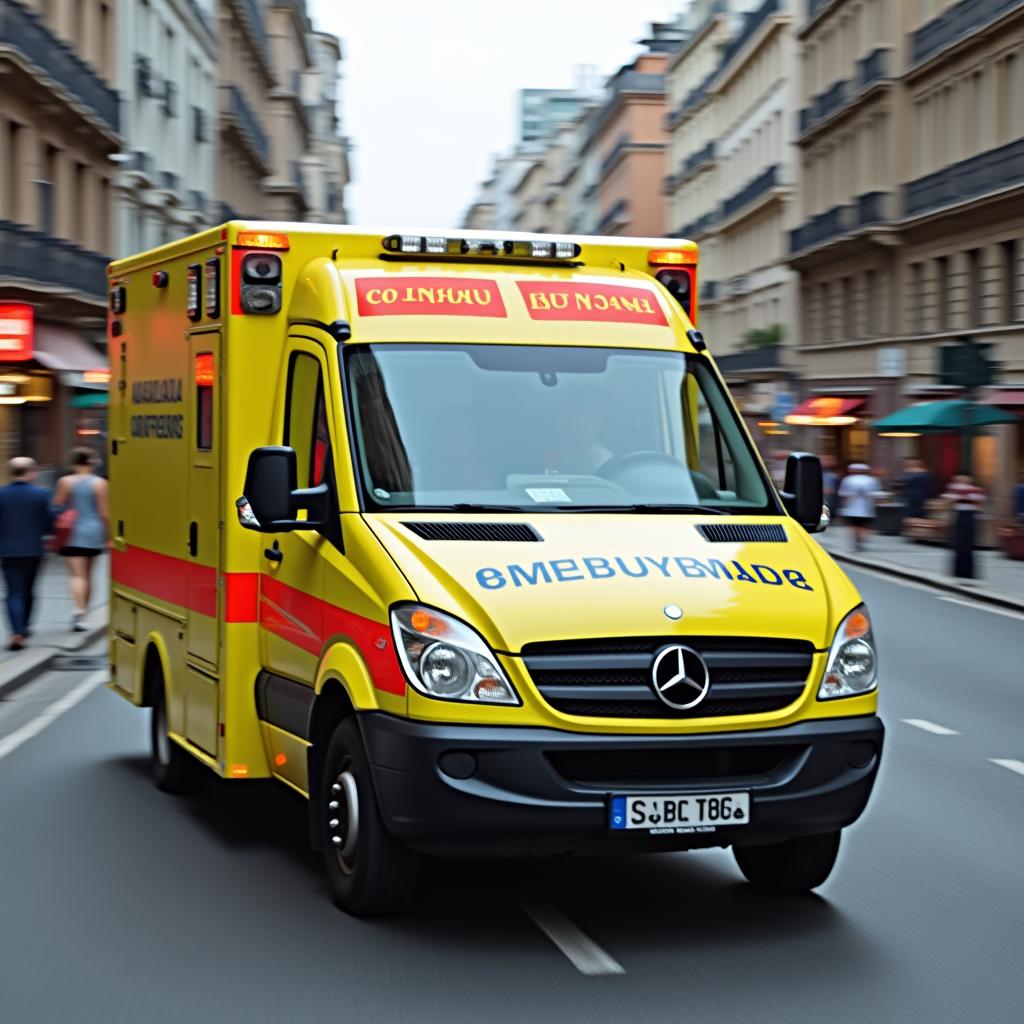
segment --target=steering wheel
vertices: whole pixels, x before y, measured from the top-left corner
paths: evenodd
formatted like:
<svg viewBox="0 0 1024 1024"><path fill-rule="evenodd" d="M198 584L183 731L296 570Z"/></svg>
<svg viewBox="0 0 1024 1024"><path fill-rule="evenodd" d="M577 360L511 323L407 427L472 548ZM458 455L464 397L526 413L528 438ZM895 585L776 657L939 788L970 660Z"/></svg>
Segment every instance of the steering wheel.
<svg viewBox="0 0 1024 1024"><path fill-rule="evenodd" d="M684 463L675 457L664 452L653 450L643 450L615 456L596 469L596 475L613 480L624 472L635 469L664 467L689 472Z"/></svg>

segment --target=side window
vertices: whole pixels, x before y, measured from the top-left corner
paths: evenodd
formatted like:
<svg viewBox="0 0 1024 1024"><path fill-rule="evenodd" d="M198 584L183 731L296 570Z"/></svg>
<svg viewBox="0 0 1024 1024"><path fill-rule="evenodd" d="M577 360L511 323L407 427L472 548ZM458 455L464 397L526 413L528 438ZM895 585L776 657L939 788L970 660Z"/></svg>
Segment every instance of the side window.
<svg viewBox="0 0 1024 1024"><path fill-rule="evenodd" d="M731 450L722 433L718 418L709 407L703 389L698 388L697 395L698 445L700 471L712 484L717 492L736 492L736 474Z"/></svg>
<svg viewBox="0 0 1024 1024"><path fill-rule="evenodd" d="M300 487L316 486L324 480L330 448L324 390L320 362L308 353L296 353L290 362L285 425L283 443L295 450L297 459L297 480Z"/></svg>
<svg viewBox="0 0 1024 1024"><path fill-rule="evenodd" d="M195 431L196 449L203 451L212 450L214 441L214 393L215 377L214 354L207 352L195 355L194 378L196 393L195 414L196 418Z"/></svg>

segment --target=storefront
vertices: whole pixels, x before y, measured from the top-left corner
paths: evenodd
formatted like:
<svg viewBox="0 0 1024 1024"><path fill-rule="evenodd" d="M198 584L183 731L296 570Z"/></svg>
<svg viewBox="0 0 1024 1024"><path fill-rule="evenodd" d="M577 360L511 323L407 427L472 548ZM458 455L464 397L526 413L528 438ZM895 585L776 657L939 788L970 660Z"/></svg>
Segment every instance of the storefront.
<svg viewBox="0 0 1024 1024"><path fill-rule="evenodd" d="M68 449L85 442L102 454L105 449L106 425L106 392L110 380L102 333L91 336L64 325L37 319L32 305L19 303L0 303L0 466L16 455L28 455L40 463L42 482L49 482L66 463Z"/></svg>
<svg viewBox="0 0 1024 1024"><path fill-rule="evenodd" d="M856 462L870 462L871 438L867 423L868 411L868 395L832 395L813 396L794 408L785 418L785 423L793 427L814 428L814 443L811 447L821 456L833 459L840 470Z"/></svg>

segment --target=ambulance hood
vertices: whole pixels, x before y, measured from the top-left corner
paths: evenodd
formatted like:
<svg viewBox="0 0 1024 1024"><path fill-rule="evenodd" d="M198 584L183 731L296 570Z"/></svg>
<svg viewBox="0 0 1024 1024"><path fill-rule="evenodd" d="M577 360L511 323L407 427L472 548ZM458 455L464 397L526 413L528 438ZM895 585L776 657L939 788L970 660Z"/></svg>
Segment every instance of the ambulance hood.
<svg viewBox="0 0 1024 1024"><path fill-rule="evenodd" d="M750 517L583 514L547 514L534 517L496 516L421 516L411 513L366 514L367 521L410 584L420 602L458 616L476 628L495 649L515 653L527 643L545 640L625 636L718 635L779 637L809 641L819 648L828 647L835 620L857 604L857 592L814 541L790 520L774 520L784 531L785 541L730 542L712 539L714 529L728 523L729 529L758 522ZM532 524L536 540L426 539L438 523L467 535L511 520ZM671 619L664 610L672 604L682 611L682 618ZM829 598L845 607L832 609Z"/></svg>

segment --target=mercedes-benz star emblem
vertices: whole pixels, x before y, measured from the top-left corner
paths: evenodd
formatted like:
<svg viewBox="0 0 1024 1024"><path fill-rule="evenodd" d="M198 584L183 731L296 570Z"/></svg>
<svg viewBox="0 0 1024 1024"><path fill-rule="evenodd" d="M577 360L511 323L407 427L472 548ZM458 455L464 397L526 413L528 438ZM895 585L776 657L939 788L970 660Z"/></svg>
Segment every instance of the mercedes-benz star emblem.
<svg viewBox="0 0 1024 1024"><path fill-rule="evenodd" d="M710 678L707 666L701 656L691 648L679 645L674 645L662 649L654 660L651 671L654 692L663 703L676 710L686 710L695 706L705 698L710 688Z"/></svg>

